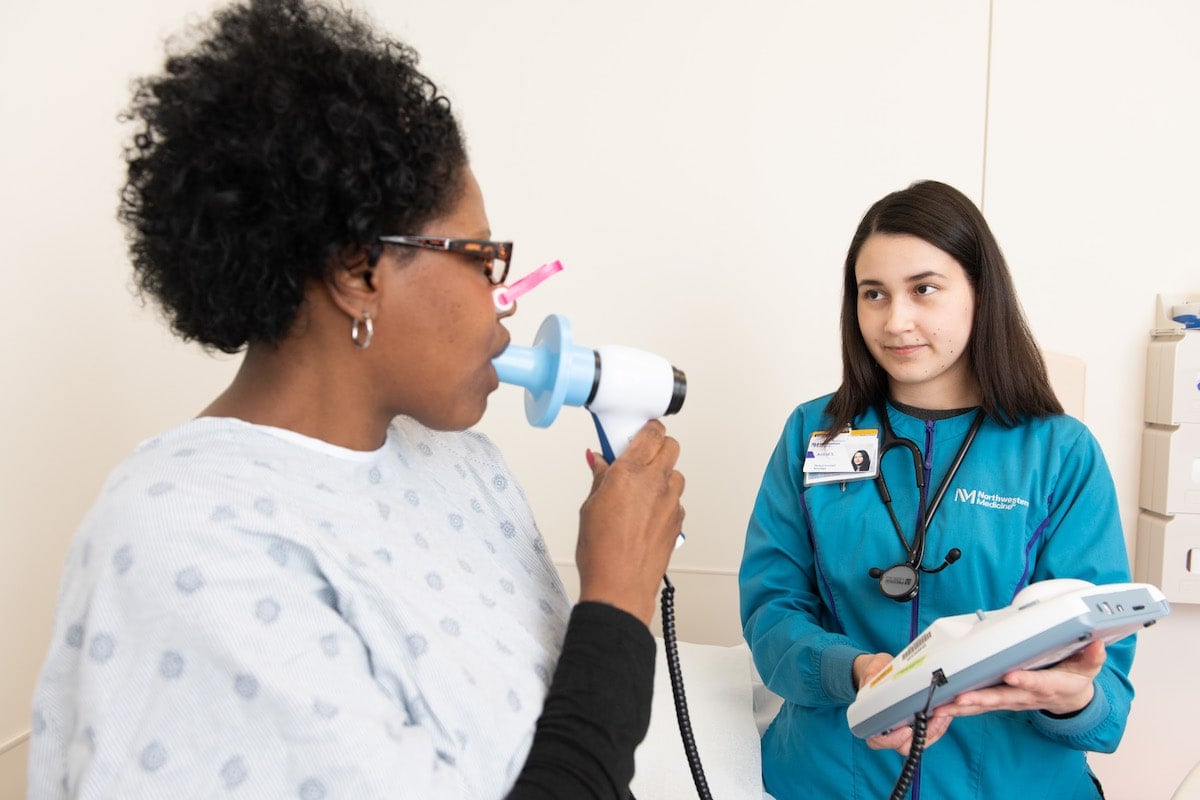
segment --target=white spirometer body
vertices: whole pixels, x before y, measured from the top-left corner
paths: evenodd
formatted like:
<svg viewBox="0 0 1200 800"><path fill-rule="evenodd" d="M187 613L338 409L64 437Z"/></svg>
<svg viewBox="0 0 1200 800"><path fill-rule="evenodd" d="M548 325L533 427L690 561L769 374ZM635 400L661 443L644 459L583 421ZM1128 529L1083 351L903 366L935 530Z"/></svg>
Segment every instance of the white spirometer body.
<svg viewBox="0 0 1200 800"><path fill-rule="evenodd" d="M962 692L998 684L1005 673L1018 669L1036 669L1057 663L1097 639L1110 643L1135 632L1170 612L1164 593L1151 584L1127 583L1096 585L1077 579L1054 579L1031 584L1020 591L1008 607L947 617L934 621L862 689L846 713L853 734L864 739L910 723L917 712L944 704Z"/></svg>

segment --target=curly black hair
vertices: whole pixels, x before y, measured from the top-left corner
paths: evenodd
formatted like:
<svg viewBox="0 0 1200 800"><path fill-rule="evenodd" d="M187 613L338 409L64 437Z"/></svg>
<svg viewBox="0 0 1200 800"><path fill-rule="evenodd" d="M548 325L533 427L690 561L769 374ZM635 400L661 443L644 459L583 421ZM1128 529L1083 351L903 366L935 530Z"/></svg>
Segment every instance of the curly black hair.
<svg viewBox="0 0 1200 800"><path fill-rule="evenodd" d="M163 73L134 81L132 102L120 117L136 127L126 151L127 179L122 189L118 217L125 226L138 290L158 301L177 335L232 354L251 342L278 343L295 321L308 279L322 277L349 252L366 252L372 265L382 253L376 237L391 233L410 234L449 210L460 195L466 147L448 101L417 67L418 55L409 45L376 33L368 21L350 11L304 0L252 0L222 9L193 31L197 40L187 52L168 55Z"/></svg>

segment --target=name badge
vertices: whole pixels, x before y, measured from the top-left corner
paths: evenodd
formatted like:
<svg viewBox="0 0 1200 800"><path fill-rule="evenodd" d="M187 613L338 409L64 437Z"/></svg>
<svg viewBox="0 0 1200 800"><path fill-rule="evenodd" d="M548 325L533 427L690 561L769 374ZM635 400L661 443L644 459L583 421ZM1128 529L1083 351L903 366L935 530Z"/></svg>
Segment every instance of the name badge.
<svg viewBox="0 0 1200 800"><path fill-rule="evenodd" d="M877 472L878 433L876 429L847 429L828 442L823 441L827 432L819 431L813 433L807 447L803 468L805 486L823 483L851 481L874 478Z"/></svg>

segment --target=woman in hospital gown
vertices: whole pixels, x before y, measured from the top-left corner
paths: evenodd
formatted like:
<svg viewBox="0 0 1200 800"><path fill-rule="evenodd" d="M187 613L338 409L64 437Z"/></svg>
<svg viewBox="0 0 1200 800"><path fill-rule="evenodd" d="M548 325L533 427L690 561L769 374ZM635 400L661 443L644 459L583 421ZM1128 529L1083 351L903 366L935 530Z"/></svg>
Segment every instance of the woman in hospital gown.
<svg viewBox="0 0 1200 800"><path fill-rule="evenodd" d="M635 750L648 725L655 646L647 625L683 517L677 443L651 421L611 466L589 453L578 543L580 602L571 605L518 483L489 439L471 430L499 382L491 362L510 341L492 292L506 279L512 244L495 241L450 103L416 67L416 53L372 28L362 15L299 0L252 0L219 10L172 53L163 72L140 81L127 115L134 126L120 208L138 281L182 338L244 357L233 383L194 418L143 443L112 473L75 535L65 565L52 639L34 696L29 798L552 798L626 798Z"/></svg>

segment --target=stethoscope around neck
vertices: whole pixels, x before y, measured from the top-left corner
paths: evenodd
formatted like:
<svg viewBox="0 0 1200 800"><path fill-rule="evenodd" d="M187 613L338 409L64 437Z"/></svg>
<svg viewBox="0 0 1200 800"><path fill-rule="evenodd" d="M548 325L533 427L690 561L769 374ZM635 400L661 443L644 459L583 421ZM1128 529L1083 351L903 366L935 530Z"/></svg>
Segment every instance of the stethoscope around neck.
<svg viewBox="0 0 1200 800"><path fill-rule="evenodd" d="M880 590L887 597L898 602L908 602L918 594L921 573L938 573L961 558L961 550L956 547L949 550L939 566L930 568L923 565L927 530L953 478L957 472L985 417L983 409L978 410L963 442L960 446L948 471L938 488L925 514L919 516L911 545L906 537L894 511L891 497L883 472L883 457L893 447L903 447L912 455L915 480L921 503L925 501L926 491L923 457L917 444L910 439L895 436L887 412L886 404L881 403L877 408L883 432L883 437L878 450L875 483L896 533L907 554L907 559L886 569L872 567L868 572L871 578L878 580Z"/></svg>

